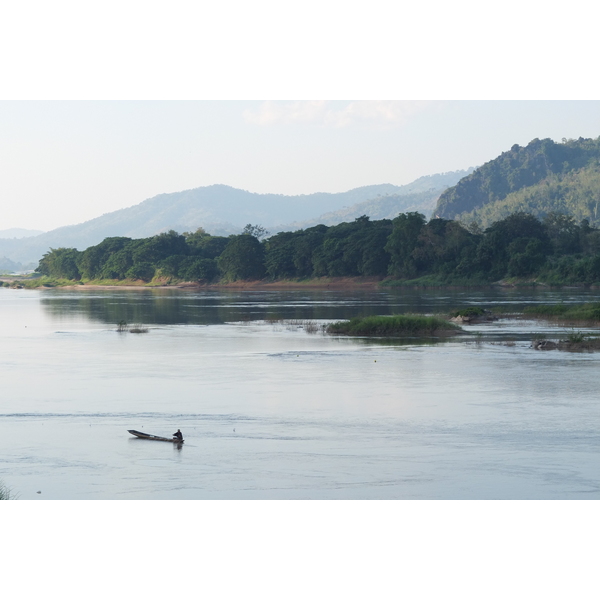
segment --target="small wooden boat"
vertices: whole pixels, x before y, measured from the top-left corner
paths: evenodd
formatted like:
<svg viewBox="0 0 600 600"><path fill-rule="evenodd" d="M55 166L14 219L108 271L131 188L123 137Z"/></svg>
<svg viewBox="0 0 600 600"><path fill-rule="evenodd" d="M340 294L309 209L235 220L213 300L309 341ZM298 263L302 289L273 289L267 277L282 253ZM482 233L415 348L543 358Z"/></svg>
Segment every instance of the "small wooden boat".
<svg viewBox="0 0 600 600"><path fill-rule="evenodd" d="M134 430L127 430L132 435L142 439L147 439L151 440L168 442L177 443L183 443L184 439L173 438L169 438L158 436L148 434Z"/></svg>

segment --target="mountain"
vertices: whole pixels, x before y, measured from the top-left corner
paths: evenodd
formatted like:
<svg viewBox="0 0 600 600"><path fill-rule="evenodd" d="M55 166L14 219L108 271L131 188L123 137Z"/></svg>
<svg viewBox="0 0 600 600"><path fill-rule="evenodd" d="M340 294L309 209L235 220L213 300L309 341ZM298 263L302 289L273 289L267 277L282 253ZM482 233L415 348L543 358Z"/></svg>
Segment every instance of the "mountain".
<svg viewBox="0 0 600 600"><path fill-rule="evenodd" d="M33 230L18 228L9 228L11 229L0 230L0 238L14 238L18 239L40 235L45 232L38 230Z"/></svg>
<svg viewBox="0 0 600 600"><path fill-rule="evenodd" d="M549 139L535 139L524 147L516 145L495 159L484 164L441 195L433 216L470 222L474 221L485 227L515 212L522 211L542 218L551 212L557 212L575 217L579 221L585 218L595 225L600 225L598 206L600 199L600 137L593 139L564 140L561 144Z"/></svg>
<svg viewBox="0 0 600 600"><path fill-rule="evenodd" d="M6 257L0 257L0 273L14 273L27 270L30 268L33 269L36 265L23 265L20 263L15 262L11 260Z"/></svg>
<svg viewBox="0 0 600 600"><path fill-rule="evenodd" d="M373 198L336 211L324 213L318 217L303 221L277 226L274 231L284 231L302 229L320 224L324 224L330 226L351 221L363 215L369 216L372 220L387 219L392 219L402 212L420 212L429 218L434 210L437 201L443 191L472 172L473 168L422 177L409 184L401 187L401 191L391 194L379 195Z"/></svg>
<svg viewBox="0 0 600 600"><path fill-rule="evenodd" d="M81 250L99 243L107 237L124 236L134 238L148 237L173 229L179 232L193 231L200 227L214 235L226 235L240 233L244 226L249 223L262 225L272 233L283 229L277 223L298 223L315 219L315 215L333 212L371 200L389 197L423 193L428 194L424 200L430 203L432 190L439 192L455 182L467 172L461 171L424 177L404 186L385 184L367 186L340 193L316 193L307 195L289 196L278 194L257 194L223 185L215 185L178 192L158 195L134 206L109 213L80 224L63 227L26 239L0 239L0 256L4 255L11 260L25 263L38 261L50 248L71 247Z"/></svg>

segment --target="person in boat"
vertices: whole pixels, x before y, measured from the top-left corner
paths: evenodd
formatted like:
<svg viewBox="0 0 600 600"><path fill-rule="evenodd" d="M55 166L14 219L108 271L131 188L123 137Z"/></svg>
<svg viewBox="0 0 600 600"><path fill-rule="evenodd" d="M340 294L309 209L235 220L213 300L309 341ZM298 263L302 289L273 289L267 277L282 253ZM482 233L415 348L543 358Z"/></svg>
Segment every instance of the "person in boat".
<svg viewBox="0 0 600 600"><path fill-rule="evenodd" d="M179 428L176 433L173 434L173 437L180 440L183 440L183 436Z"/></svg>

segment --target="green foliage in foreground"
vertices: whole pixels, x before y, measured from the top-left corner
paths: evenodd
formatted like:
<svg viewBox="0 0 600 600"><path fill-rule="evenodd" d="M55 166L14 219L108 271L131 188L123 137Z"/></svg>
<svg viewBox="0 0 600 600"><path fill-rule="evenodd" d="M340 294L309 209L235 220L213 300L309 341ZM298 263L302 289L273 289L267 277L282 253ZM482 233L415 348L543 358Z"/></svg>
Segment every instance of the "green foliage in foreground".
<svg viewBox="0 0 600 600"><path fill-rule="evenodd" d="M592 302L594 303L572 304L536 305L525 307L524 312L525 315L542 317L561 318L566 320L581 321L600 321L600 302Z"/></svg>
<svg viewBox="0 0 600 600"><path fill-rule="evenodd" d="M11 489L6 486L1 480L0 482L0 501L3 500L8 500L15 499L15 495L13 494Z"/></svg>
<svg viewBox="0 0 600 600"><path fill-rule="evenodd" d="M327 328L327 333L343 335L368 336L395 336L418 335L434 335L442 333L457 333L463 330L459 326L439 318L415 315L396 315L392 316L377 316L359 317L346 321L332 323Z"/></svg>

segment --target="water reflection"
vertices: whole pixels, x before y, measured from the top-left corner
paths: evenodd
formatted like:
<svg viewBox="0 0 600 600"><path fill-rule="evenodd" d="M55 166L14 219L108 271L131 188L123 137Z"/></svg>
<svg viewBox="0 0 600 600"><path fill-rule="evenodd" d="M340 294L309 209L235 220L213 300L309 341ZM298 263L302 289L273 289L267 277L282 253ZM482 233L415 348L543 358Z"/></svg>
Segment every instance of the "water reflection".
<svg viewBox="0 0 600 600"><path fill-rule="evenodd" d="M121 321L151 325L184 324L205 325L244 321L295 319L299 320L320 319L347 319L358 316L399 314L415 312L422 313L446 313L455 308L473 305L492 308L500 306L518 310L527 304L557 302L569 303L598 300L598 292L594 290L539 290L535 289L437 290L285 290L281 291L149 289L136 290L51 290L42 292L41 303L46 313L56 320L79 320L84 318L90 321L116 325Z"/></svg>
<svg viewBox="0 0 600 600"><path fill-rule="evenodd" d="M50 291L6 290L0 294L4 328L0 341L1 367L4 373L0 422L0 477L22 492L22 499L35 499L40 488L47 499L367 499L600 498L598 470L600 403L597 388L600 354L531 351L532 334L553 339L564 330L546 322L515 319L464 327L468 334L444 340L366 339L316 335L265 319L312 320L419 311L440 313L465 305L518 307L535 302L578 302L594 298L596 294L574 290L542 293L534 290L440 291L321 291L55 290ZM167 436L180 427L188 440L183 445L130 438L130 427ZM146 323L152 331L147 337L115 333L119 320ZM219 323L238 323L205 327L177 325Z"/></svg>

